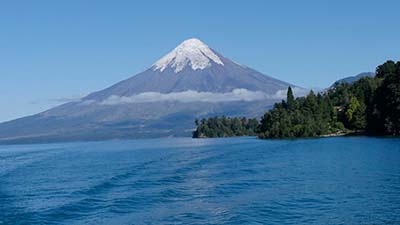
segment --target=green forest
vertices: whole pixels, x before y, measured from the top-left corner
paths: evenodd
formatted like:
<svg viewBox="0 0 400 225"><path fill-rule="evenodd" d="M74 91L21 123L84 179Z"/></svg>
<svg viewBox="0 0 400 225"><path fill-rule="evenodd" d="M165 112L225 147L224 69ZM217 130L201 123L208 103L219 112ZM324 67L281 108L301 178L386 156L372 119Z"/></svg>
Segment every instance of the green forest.
<svg viewBox="0 0 400 225"><path fill-rule="evenodd" d="M212 137L222 137L245 136L252 136L257 135L257 131L258 129L259 123L257 119L238 118L220 117L211 117L213 118L203 119L200 121L197 120L195 121L197 128L193 133L193 137L197 138Z"/></svg>
<svg viewBox="0 0 400 225"><path fill-rule="evenodd" d="M286 101L275 104L272 109L265 113L261 120L241 118L214 117L195 122L197 127L193 134L193 138L219 137L242 136L251 136L256 135L260 138L286 138L332 136L354 134L398 136L400 135L400 62L389 61L377 67L375 77L365 77L353 83L339 83L324 92L318 93L310 92L307 96L295 98L292 91L291 87L288 88Z"/></svg>

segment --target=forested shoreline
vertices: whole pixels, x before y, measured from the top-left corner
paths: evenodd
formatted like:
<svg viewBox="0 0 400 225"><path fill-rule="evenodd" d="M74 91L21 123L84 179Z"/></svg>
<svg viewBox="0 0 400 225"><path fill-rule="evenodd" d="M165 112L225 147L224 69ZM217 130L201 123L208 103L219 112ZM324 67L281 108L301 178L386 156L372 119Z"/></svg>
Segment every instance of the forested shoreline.
<svg viewBox="0 0 400 225"><path fill-rule="evenodd" d="M257 130L260 122L256 119L248 119L244 117L239 118L221 117L211 117L213 118L203 119L200 121L197 120L195 121L197 128L193 133L193 137L199 138L214 137L224 137L245 136L252 136L257 135Z"/></svg>
<svg viewBox="0 0 400 225"><path fill-rule="evenodd" d="M353 83L339 83L324 92L318 93L310 92L307 96L295 98L292 91L291 87L288 88L286 101L275 104L273 108L264 114L260 121L256 119L216 117L196 121L196 129L193 133L194 138L244 136L256 135L260 138L289 138L343 135L353 133L360 133L379 136L383 135L400 136L400 62L388 61L376 68L376 77L365 77Z"/></svg>

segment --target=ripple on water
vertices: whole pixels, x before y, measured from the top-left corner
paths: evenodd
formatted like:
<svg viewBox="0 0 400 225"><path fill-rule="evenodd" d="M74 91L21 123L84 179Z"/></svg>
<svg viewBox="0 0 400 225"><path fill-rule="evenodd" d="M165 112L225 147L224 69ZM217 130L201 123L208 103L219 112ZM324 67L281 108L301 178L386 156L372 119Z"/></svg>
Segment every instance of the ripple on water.
<svg viewBox="0 0 400 225"><path fill-rule="evenodd" d="M298 140L263 141L252 138L239 138L195 140L187 138L64 144L11 146L0 146L0 224L39 224L55 222L64 224L249 224L400 224L400 139L355 138L333 138Z"/></svg>

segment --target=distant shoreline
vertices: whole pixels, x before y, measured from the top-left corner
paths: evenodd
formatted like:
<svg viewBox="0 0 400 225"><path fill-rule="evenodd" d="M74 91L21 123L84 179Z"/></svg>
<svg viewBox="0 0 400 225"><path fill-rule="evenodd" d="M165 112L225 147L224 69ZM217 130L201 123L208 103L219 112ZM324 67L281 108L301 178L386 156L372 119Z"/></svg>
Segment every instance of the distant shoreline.
<svg viewBox="0 0 400 225"><path fill-rule="evenodd" d="M396 139L396 136L391 136L385 135L387 136L373 135L367 135L366 131L361 130L357 130L355 131L351 131L345 132L341 131L339 132L321 135L317 136L309 137L303 137L283 138L260 138L256 135L250 135L236 136L216 137L208 137L204 136L200 137L191 137L194 139L216 139L231 138L250 137L254 137L261 140L288 140L309 139L327 138L332 137L352 137L356 136L375 137L395 137Z"/></svg>

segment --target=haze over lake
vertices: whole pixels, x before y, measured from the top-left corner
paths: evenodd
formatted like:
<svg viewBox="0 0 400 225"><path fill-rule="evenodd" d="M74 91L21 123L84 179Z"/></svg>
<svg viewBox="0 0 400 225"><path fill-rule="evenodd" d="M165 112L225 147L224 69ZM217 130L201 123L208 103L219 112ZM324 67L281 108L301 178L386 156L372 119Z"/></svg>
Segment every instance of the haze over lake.
<svg viewBox="0 0 400 225"><path fill-rule="evenodd" d="M400 139L390 138L343 137L334 138L287 140L260 140L252 138L198 139L182 138L95 142L0 146L0 224L40 224L56 222L60 224L147 224L152 223L175 224L234 224L253 223L276 224L399 224L400 218Z"/></svg>

